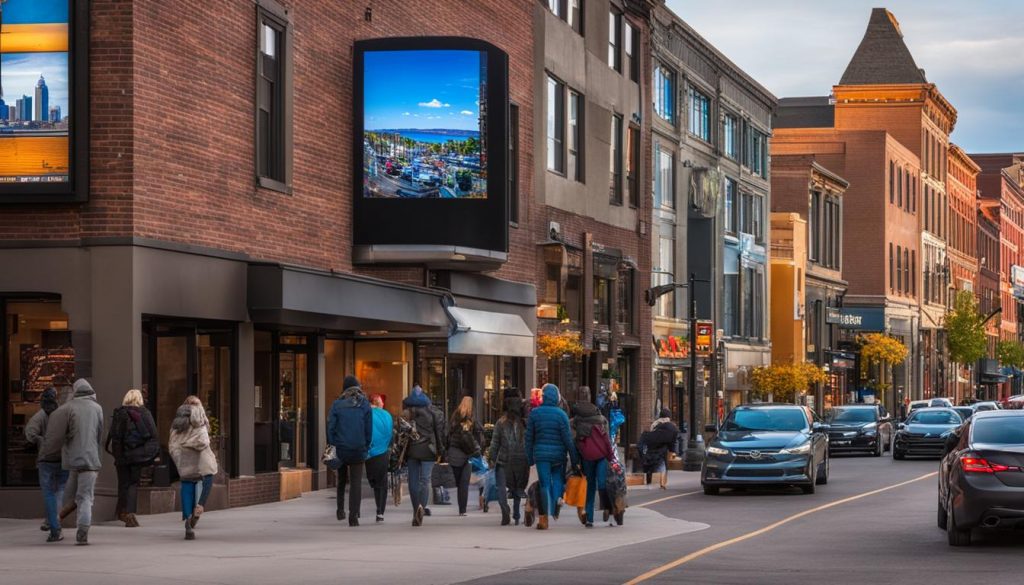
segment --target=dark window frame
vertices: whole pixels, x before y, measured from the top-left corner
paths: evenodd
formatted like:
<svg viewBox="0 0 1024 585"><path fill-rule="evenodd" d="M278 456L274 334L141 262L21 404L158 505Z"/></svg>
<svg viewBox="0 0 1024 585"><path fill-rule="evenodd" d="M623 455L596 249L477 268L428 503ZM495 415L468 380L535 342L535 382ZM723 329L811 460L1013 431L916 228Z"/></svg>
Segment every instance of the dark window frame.
<svg viewBox="0 0 1024 585"><path fill-rule="evenodd" d="M623 145L624 119L622 115L613 113L611 117L610 138L610 172L609 176L610 184L610 204L618 206L623 205Z"/></svg>
<svg viewBox="0 0 1024 585"><path fill-rule="evenodd" d="M577 182L585 183L585 119L586 111L584 95L565 84L565 90L569 92L565 103L565 112L564 121L565 125L564 140L566 154L564 171L567 177ZM576 108L575 124L573 124L571 114L574 103ZM570 160L575 161L570 169Z"/></svg>
<svg viewBox="0 0 1024 585"><path fill-rule="evenodd" d="M687 109L688 115L688 132L699 139L709 143L712 141L711 119L712 102L711 97L697 87L691 85L688 89L688 105ZM697 107L699 103L701 107Z"/></svg>
<svg viewBox="0 0 1024 585"><path fill-rule="evenodd" d="M622 56L623 50L623 28L624 20L623 13L613 7L609 9L609 35L608 46L607 65L615 71L621 73L623 68L622 65L623 60Z"/></svg>
<svg viewBox="0 0 1024 585"><path fill-rule="evenodd" d="M256 61L255 156L256 182L259 187L287 194L292 194L293 152L293 44L291 24L287 9L272 0L258 0L256 24ZM263 53L264 26L277 31L274 61L277 67L273 74L274 80L265 74L266 60ZM260 122L264 112L271 118L265 136ZM272 84L273 88L265 89L264 79ZM280 106L271 110L274 105Z"/></svg>
<svg viewBox="0 0 1024 585"><path fill-rule="evenodd" d="M508 177L509 223L514 227L518 227L519 221L519 155L520 150L519 137L519 104L510 101L509 108L509 150Z"/></svg>
<svg viewBox="0 0 1024 585"><path fill-rule="evenodd" d="M631 208L638 208L640 204L640 187L641 145L642 139L640 127L630 124L627 130L627 153L626 181L628 192L628 203Z"/></svg>
<svg viewBox="0 0 1024 585"><path fill-rule="evenodd" d="M545 166L548 171L564 176L567 172L566 134L567 130L567 109L566 86L564 82L547 72L545 83L545 146L547 150L545 154ZM552 83L554 86L554 104L550 103ZM552 115L554 119L553 125L548 122ZM552 161L552 153L554 153L554 160ZM552 129L555 134L551 134Z"/></svg>

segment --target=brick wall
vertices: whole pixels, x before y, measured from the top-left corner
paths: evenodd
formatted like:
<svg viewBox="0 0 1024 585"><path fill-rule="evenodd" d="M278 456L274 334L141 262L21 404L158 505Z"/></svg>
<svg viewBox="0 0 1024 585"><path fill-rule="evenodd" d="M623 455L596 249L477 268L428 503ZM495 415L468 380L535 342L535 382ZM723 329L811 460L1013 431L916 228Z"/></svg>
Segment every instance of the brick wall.
<svg viewBox="0 0 1024 585"><path fill-rule="evenodd" d="M280 501L280 493L281 477L280 473L268 473L252 476L228 479L228 507L235 507L253 505Z"/></svg>

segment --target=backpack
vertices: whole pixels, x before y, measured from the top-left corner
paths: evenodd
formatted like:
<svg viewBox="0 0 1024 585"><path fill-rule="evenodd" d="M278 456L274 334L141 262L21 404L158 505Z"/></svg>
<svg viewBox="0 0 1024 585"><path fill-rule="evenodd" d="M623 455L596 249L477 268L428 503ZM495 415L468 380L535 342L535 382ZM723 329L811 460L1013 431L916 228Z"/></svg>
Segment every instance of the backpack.
<svg viewBox="0 0 1024 585"><path fill-rule="evenodd" d="M473 425L472 421L465 421L454 426L452 429L450 442L452 447L457 447L468 456L472 457L481 453L481 448L473 432ZM469 429L465 428L468 424Z"/></svg>
<svg viewBox="0 0 1024 585"><path fill-rule="evenodd" d="M131 450L144 446L151 437L148 430L139 427L143 427L141 419L141 415L137 421L136 418L137 414L128 410L123 411L124 422L122 437L123 444L126 449Z"/></svg>
<svg viewBox="0 0 1024 585"><path fill-rule="evenodd" d="M611 444L609 439L600 425L596 425L592 427L590 434L582 439L579 443L579 448L580 454L585 461L594 461L611 458Z"/></svg>

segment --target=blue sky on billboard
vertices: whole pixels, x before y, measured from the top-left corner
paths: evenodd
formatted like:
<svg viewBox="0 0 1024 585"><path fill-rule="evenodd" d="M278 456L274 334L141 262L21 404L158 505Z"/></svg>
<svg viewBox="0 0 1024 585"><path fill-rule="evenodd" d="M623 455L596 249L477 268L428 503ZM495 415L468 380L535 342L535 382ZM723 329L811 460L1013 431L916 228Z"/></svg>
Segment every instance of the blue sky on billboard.
<svg viewBox="0 0 1024 585"><path fill-rule="evenodd" d="M479 130L479 112L481 61L485 56L478 51L458 50L410 50L406 51L366 51L364 58L364 124L366 130L393 129L430 129Z"/></svg>
<svg viewBox="0 0 1024 585"><path fill-rule="evenodd" d="M61 23L68 22L68 14L69 2L65 0L7 0L3 5L3 23L8 24Z"/></svg>
<svg viewBox="0 0 1024 585"><path fill-rule="evenodd" d="M726 2L690 2L683 0L667 0L667 5L737 65L779 97L827 95L839 79L864 34L872 7L883 5L898 19L904 39L918 65L958 111L958 121L951 139L969 152L1021 152L1024 148L1024 101L1019 94L1024 82L1024 38L1020 28L1024 18L1024 3L1019 0L989 0L980 3L951 0L889 0L882 5L876 0L849 0L841 3L816 0L730 0Z"/></svg>
<svg viewBox="0 0 1024 585"><path fill-rule="evenodd" d="M36 85L41 74L44 78L49 92L49 106L59 105L64 116L69 115L68 102L69 95L68 80L68 53L16 53L14 54L4 54L0 63L0 71L4 93L3 98L8 105L15 105L15 100L25 95L34 97Z"/></svg>

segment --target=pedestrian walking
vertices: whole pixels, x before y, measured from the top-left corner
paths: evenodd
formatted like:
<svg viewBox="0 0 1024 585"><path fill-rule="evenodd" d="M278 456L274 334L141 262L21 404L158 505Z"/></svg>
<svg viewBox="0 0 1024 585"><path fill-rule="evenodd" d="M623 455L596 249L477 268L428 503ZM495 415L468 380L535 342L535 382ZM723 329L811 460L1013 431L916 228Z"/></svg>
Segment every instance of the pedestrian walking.
<svg viewBox="0 0 1024 585"><path fill-rule="evenodd" d="M73 398L53 411L49 416L41 455L44 460L49 461L59 452L63 470L68 470L68 477L63 496L63 503L60 519L77 510L77 523L76 545L88 545L88 534L91 524L95 485L101 465L101 451L103 428L103 411L95 397L96 393L88 381L80 378L73 383ZM56 528L58 536L60 524L58 519ZM51 538L55 526L51 523Z"/></svg>
<svg viewBox="0 0 1024 585"><path fill-rule="evenodd" d="M105 444L105 450L114 457L118 483L116 511L117 517L128 527L139 527L136 516L137 508L137 495L143 469L151 464L159 453L160 447L156 426L151 414L144 404L142 393L136 389L131 389L125 394L121 406L114 410L111 424Z"/></svg>
<svg viewBox="0 0 1024 585"><path fill-rule="evenodd" d="M571 419L572 427L587 483L585 508L577 511L580 521L588 528L593 528L595 500L599 491L603 491L606 481L608 467L613 464L617 465L608 429L608 422L595 404L590 401L590 387L580 386L577 399L572 408L573 418Z"/></svg>
<svg viewBox="0 0 1024 585"><path fill-rule="evenodd" d="M542 404L532 409L528 417L525 442L528 464L536 467L540 486L538 530L548 530L548 515L558 518L559 509L557 503L564 490L565 462L567 455L575 468L579 466L579 457L573 441L568 415L559 407L559 391L556 385L548 383L542 388Z"/></svg>
<svg viewBox="0 0 1024 585"><path fill-rule="evenodd" d="M520 519L520 507L529 480L529 467L527 463L525 440L526 427L524 418L525 402L514 387L505 391L503 402L503 415L496 423L493 432L488 454L488 459L495 468L495 479L502 516L501 526L510 525L510 518L518 526ZM511 509L508 501L510 492L513 502Z"/></svg>
<svg viewBox="0 0 1024 585"><path fill-rule="evenodd" d="M47 542L56 542L62 540L60 520L58 514L69 472L62 469L60 451L44 455L43 444L46 435L49 417L58 408L57 391L52 385L42 392L40 403L40 410L35 413L25 427L25 439L37 449L37 466L41 490L43 496L46 516L40 529L49 532Z"/></svg>
<svg viewBox="0 0 1024 585"><path fill-rule="evenodd" d="M182 514L185 530L185 540L195 540L194 529L204 511L207 500L212 489L213 477L218 472L218 464L210 442L210 422L198 396L190 395L178 409L172 422L168 446L168 450L180 476L180 493Z"/></svg>
<svg viewBox="0 0 1024 585"><path fill-rule="evenodd" d="M483 429L475 420L473 410L473 399L470 391L464 389L462 398L459 405L451 415L448 436L447 462L451 465L456 481L459 517L466 516L467 512L470 480L473 470L469 460L482 454L481 446L484 442Z"/></svg>
<svg viewBox="0 0 1024 585"><path fill-rule="evenodd" d="M408 469L408 483L413 511L412 526L420 526L426 513L430 492L432 471L435 463L443 452L444 423L432 407L432 403L420 386L416 385L409 396L404 399L402 416L413 428L407 450L406 458Z"/></svg>
<svg viewBox="0 0 1024 585"><path fill-rule="evenodd" d="M374 394L370 400L372 411L372 436L366 462L366 472L369 483L374 492L374 498L376 506L376 522L383 522L388 492L388 474L394 428L394 420L390 413L384 409L383 399L380 394Z"/></svg>
<svg viewBox="0 0 1024 585"><path fill-rule="evenodd" d="M328 441L335 447L340 464L338 471L336 516L339 521L346 519L344 507L346 484L349 488L349 526L359 526L361 499L361 490L364 467L372 441L373 429L373 417L369 403L357 378L350 375L344 378L344 389L341 395L332 405L328 420L327 431Z"/></svg>
<svg viewBox="0 0 1024 585"><path fill-rule="evenodd" d="M646 474L646 482L649 486L652 482L653 473L659 473L659 485L662 490L667 489L667 460L669 451L675 450L680 432L678 428L670 419L671 411L664 407L660 412L660 417L651 423L650 430L643 433L640 439L641 444L645 447L643 458L643 469Z"/></svg>

